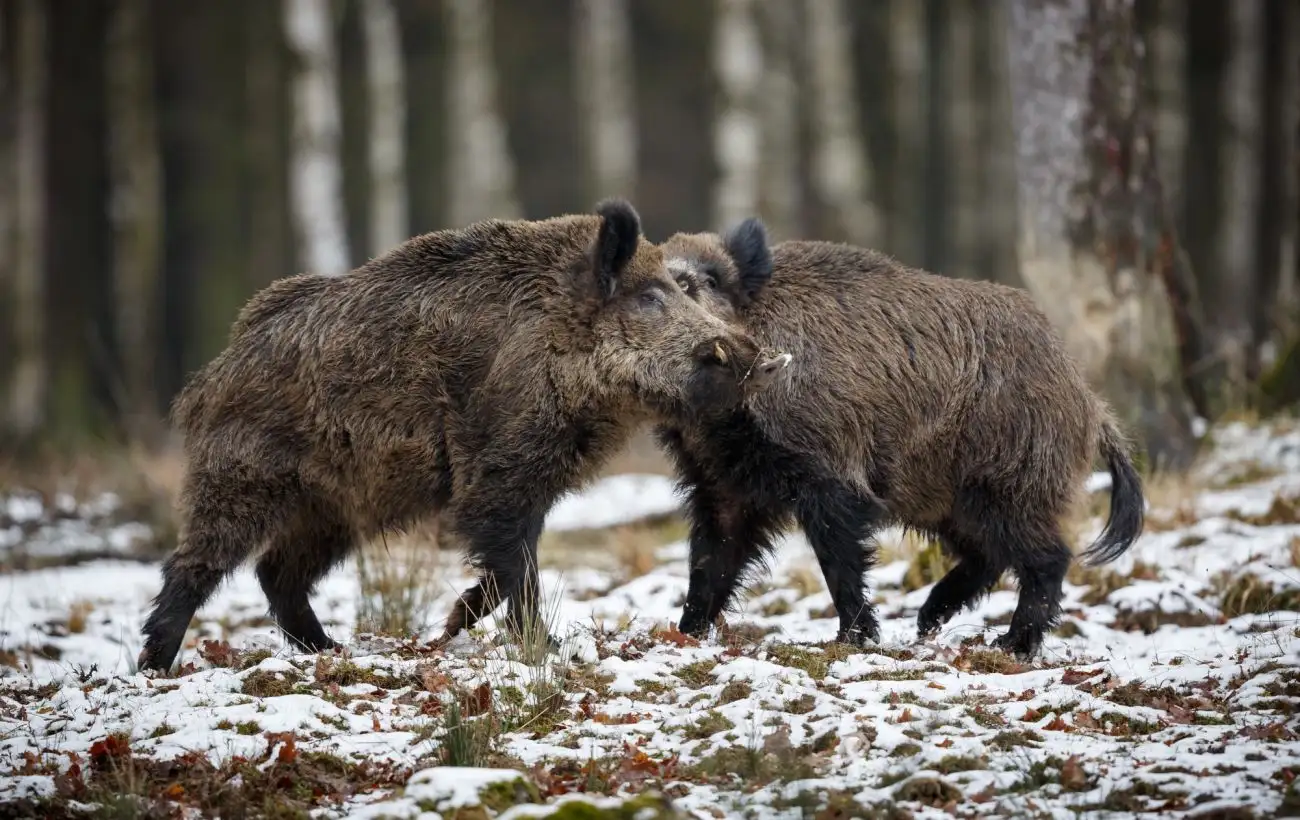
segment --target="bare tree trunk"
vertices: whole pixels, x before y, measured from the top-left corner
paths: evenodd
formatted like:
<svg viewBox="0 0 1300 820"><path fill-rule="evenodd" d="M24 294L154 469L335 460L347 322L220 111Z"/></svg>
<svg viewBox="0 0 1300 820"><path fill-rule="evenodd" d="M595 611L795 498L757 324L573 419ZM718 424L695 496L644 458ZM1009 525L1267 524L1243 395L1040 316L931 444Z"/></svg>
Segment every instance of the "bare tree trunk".
<svg viewBox="0 0 1300 820"><path fill-rule="evenodd" d="M809 0L806 6L813 116L812 136L814 141L812 177L817 194L835 216L839 237L862 246L879 245L882 229L879 212L871 200L872 179L866 151L859 128L848 30L842 0Z"/></svg>
<svg viewBox="0 0 1300 820"><path fill-rule="evenodd" d="M763 73L763 56L755 16L755 0L719 0L714 33L714 61L721 97L714 132L714 152L719 171L715 196L714 221L716 228L723 229L758 212L760 199L760 181L762 142L759 110Z"/></svg>
<svg viewBox="0 0 1300 820"><path fill-rule="evenodd" d="M984 20L976 50L981 54L980 64L988 71L988 89L982 102L975 110L983 160L977 166L984 224L984 268L995 281L1015 287L1024 287L1017 252L1019 232L1017 200L1017 170L1010 84L1007 59L1008 43L1007 7L1005 3L978 3L977 12Z"/></svg>
<svg viewBox="0 0 1300 820"><path fill-rule="evenodd" d="M336 48L330 0L284 0L285 26L289 46L294 55L297 70L293 80L293 122L290 183L292 206L300 252L300 264L313 273L339 276L350 269L346 234L340 153L341 121L338 93Z"/></svg>
<svg viewBox="0 0 1300 820"><path fill-rule="evenodd" d="M952 172L949 185L950 243L952 254L944 269L944 274L965 278L975 278L978 274L980 247L987 230L983 224L983 215L991 203L980 195L978 167L989 161L982 151L975 111L979 106L977 78L982 67L975 63L974 39L979 36L971 0L948 0L948 16L943 47L947 54L949 103L945 108L943 135L947 166Z"/></svg>
<svg viewBox="0 0 1300 820"><path fill-rule="evenodd" d="M583 120L590 178L588 195L592 201L609 196L635 197L637 140L631 42L627 0L580 0L578 6L577 59L576 75Z"/></svg>
<svg viewBox="0 0 1300 820"><path fill-rule="evenodd" d="M892 113L895 131L895 148L892 172L894 176L894 201L891 206L888 245L891 253L907 264L922 265L925 251L923 226L925 217L923 210L925 125L925 4L919 0L890 0L890 46Z"/></svg>
<svg viewBox="0 0 1300 820"><path fill-rule="evenodd" d="M8 409L9 428L19 439L34 435L45 421L50 378L45 343L45 156L46 134L48 19L45 0L23 0L17 8L17 130L15 142L16 172L14 253L15 259L15 367Z"/></svg>
<svg viewBox="0 0 1300 820"><path fill-rule="evenodd" d="M1256 240L1259 273L1258 290L1251 305L1251 356L1247 359L1249 380L1254 383L1275 356L1275 342L1287 342L1294 334L1298 311L1291 294L1284 291L1283 285L1294 265L1295 244L1297 157L1296 152L1298 103L1300 98L1300 49L1297 45L1299 12L1289 0L1267 0L1265 7L1261 151L1260 158L1261 182Z"/></svg>
<svg viewBox="0 0 1300 820"><path fill-rule="evenodd" d="M405 153L405 81L397 16L391 0L364 0L361 9L364 30L370 105L370 130L369 153L371 214L370 226L371 254L378 255L408 239L409 231Z"/></svg>
<svg viewBox="0 0 1300 820"><path fill-rule="evenodd" d="M799 84L800 45L797 35L800 29L799 7L785 0L760 0L759 19L762 23L764 65L761 96L761 175L760 208L774 241L796 238L802 234L802 193L800 171L800 127L798 96Z"/></svg>
<svg viewBox="0 0 1300 820"><path fill-rule="evenodd" d="M513 219L522 215L515 188L515 171L497 95L497 74L493 57L490 9L485 0L446 0L450 57L448 77L450 165L447 177L450 194L449 219L453 225L462 225L488 218Z"/></svg>
<svg viewBox="0 0 1300 820"><path fill-rule="evenodd" d="M289 66L282 32L280 8L271 2L250 7L246 19L242 20L248 51L243 74L243 106L246 113L243 194L244 232L248 240L248 287L259 290L274 280L295 273L293 223L289 200L289 167L291 156L288 136L291 129Z"/></svg>
<svg viewBox="0 0 1300 820"><path fill-rule="evenodd" d="M11 56L10 33L13 29L15 4L0 5L0 350L6 355L0 355L0 382L8 392L11 388L13 360L9 353L15 346L13 334L16 292L14 246L16 175L15 137L17 106L14 78L14 64ZM7 434L7 418L0 418L0 445Z"/></svg>
<svg viewBox="0 0 1300 820"><path fill-rule="evenodd" d="M1247 371L1254 370L1250 339L1250 316L1258 285L1260 260L1256 248L1261 182L1261 126L1263 11L1262 0L1233 0L1229 5L1230 51L1222 102L1227 121L1223 174L1224 205L1219 250L1218 276L1213 279L1212 303L1216 306L1213 317L1228 383L1224 400L1234 405L1242 400Z"/></svg>
<svg viewBox="0 0 1300 820"><path fill-rule="evenodd" d="M1175 171L1184 167L1188 140L1186 99L1187 93L1187 45L1186 41L1187 9L1185 0L1155 0L1154 38L1151 43L1153 86L1154 84L1156 148L1161 167ZM1173 213L1181 213L1184 193L1180 173L1168 173L1165 188L1168 201Z"/></svg>
<svg viewBox="0 0 1300 820"><path fill-rule="evenodd" d="M113 227L113 271L118 341L121 353L120 406L125 432L134 439L150 441L160 430L155 391L154 353L157 341L154 305L161 266L163 222L161 165L154 97L150 23L147 0L116 0L110 22L107 74L109 85L109 148L112 194L110 217Z"/></svg>
<svg viewBox="0 0 1300 820"><path fill-rule="evenodd" d="M1013 0L1010 11L1010 70L1017 141L1021 219L1021 263L1025 282L1085 368L1144 443L1151 464L1175 468L1186 466L1194 454L1186 378L1199 363L1201 337L1195 291L1168 214L1157 174L1151 125L1139 87L1141 51L1134 26L1132 0Z"/></svg>

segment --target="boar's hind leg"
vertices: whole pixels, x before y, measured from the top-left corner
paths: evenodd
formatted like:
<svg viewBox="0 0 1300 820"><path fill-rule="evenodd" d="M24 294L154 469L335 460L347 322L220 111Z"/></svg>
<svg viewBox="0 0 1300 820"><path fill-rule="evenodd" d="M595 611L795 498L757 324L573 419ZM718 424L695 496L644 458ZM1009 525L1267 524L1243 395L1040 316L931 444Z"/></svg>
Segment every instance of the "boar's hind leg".
<svg viewBox="0 0 1300 820"><path fill-rule="evenodd" d="M885 516L885 509L879 500L861 494L845 484L834 482L811 482L801 491L797 507L797 518L817 557L840 621L836 641L861 646L868 639L878 643L880 636L879 623L874 606L867 600L865 574L874 559L874 547L870 538Z"/></svg>
<svg viewBox="0 0 1300 820"><path fill-rule="evenodd" d="M273 541L257 563L256 575L267 598L271 614L278 626L296 647L307 652L318 652L336 647L337 643L325 632L309 601L313 588L331 569L344 559L356 542L349 528L335 516L313 506L304 508L296 523Z"/></svg>
<svg viewBox="0 0 1300 820"><path fill-rule="evenodd" d="M1001 576L1006 566L994 562L989 551L976 542L954 534L939 536L944 548L958 559L959 563L936 584L920 610L917 621L918 638L923 640L931 637L956 614L988 593Z"/></svg>
<svg viewBox="0 0 1300 820"><path fill-rule="evenodd" d="M139 668L163 671L169 669L179 651L190 620L228 574L236 569L250 553L264 541L279 521L286 493L278 486L249 479L235 481L228 476L193 477L185 495L188 508L182 527L179 546L163 563L163 587L153 602L154 606L142 630L146 640L138 661Z"/></svg>
<svg viewBox="0 0 1300 820"><path fill-rule="evenodd" d="M706 485L699 484L692 489L687 509L690 521L689 550L690 575L686 600L678 627L681 632L696 637L704 637L723 611L730 606L745 574L771 550L774 535L779 529L784 511L743 503L739 500L718 495Z"/></svg>
<svg viewBox="0 0 1300 820"><path fill-rule="evenodd" d="M1023 660L1028 660L1036 654L1047 631L1055 626L1059 621L1063 582L1072 558L1070 549L1053 526L1043 525L1040 533L1030 531L1007 542L1014 549L1011 553L1011 566L1019 581L1018 604L1007 633L994 641L994 645L1014 654Z"/></svg>

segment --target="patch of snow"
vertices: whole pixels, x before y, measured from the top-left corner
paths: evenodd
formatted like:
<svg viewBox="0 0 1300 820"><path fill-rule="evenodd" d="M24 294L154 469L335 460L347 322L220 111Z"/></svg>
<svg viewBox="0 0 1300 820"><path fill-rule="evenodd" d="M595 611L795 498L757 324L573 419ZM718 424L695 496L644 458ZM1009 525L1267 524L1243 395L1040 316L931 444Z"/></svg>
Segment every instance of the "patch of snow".
<svg viewBox="0 0 1300 820"><path fill-rule="evenodd" d="M567 530L610 527L651 517L676 513L681 507L682 502L676 491L674 481L666 476L647 474L621 474L604 478L582 491L566 495L551 510L546 519L546 528L554 530Z"/></svg>

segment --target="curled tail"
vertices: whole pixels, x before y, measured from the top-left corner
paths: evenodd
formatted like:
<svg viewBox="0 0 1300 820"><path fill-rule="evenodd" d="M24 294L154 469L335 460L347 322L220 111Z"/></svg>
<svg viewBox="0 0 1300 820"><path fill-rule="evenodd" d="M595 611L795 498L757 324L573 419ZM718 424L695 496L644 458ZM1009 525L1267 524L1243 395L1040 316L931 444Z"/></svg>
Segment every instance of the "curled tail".
<svg viewBox="0 0 1300 820"><path fill-rule="evenodd" d="M1112 480L1109 519L1101 534L1082 554L1083 563L1093 566L1114 561L1129 549L1141 533L1144 523L1144 500L1141 479L1129 455L1127 441L1108 412L1102 422L1099 448L1106 461Z"/></svg>

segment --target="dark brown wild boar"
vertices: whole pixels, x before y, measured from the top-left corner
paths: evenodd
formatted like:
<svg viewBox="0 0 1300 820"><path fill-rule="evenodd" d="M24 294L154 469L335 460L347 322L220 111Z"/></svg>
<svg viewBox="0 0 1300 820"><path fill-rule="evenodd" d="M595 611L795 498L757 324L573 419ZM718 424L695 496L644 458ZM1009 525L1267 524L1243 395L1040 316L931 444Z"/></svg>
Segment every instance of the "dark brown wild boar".
<svg viewBox="0 0 1300 820"><path fill-rule="evenodd" d="M1032 657L1059 616L1062 583L1072 556L1059 528L1098 450L1113 479L1109 523L1083 557L1092 564L1112 561L1140 535L1144 518L1142 486L1121 431L1106 404L1088 387L1053 328L1025 291L986 282L953 280L908 268L878 252L828 242L792 241L769 247L763 223L751 218L724 235L678 234L662 244L669 267L693 296L728 321L735 320L759 342L793 354L797 365L786 379L722 418L661 426L657 434L676 462L691 516L689 591L679 626L683 632L702 636L732 601L739 582L770 550L775 533L797 522L815 551L840 619L839 641L879 640L878 618L865 593L864 574L874 558L871 534L883 525L899 524L934 536L960 563L934 587L918 616L918 632L925 638L988 591L1008 568L1017 576L1021 594L1008 631L996 644L1024 658Z"/></svg>
<svg viewBox="0 0 1300 820"><path fill-rule="evenodd" d="M186 438L180 545L163 566L164 583L144 628L143 669L169 669L193 615L223 579L256 551L256 574L279 626L300 649L318 651L335 646L308 603L312 587L362 540L436 514L465 548L481 582L463 595L446 621L446 639L509 600L508 623L517 633L537 610L536 542L546 514L558 496L581 485L640 423L734 406L785 362L758 361L758 347L685 295L667 273L660 249L641 238L639 217L626 202L609 201L592 214L533 221L490 221L415 237L345 276L298 275L274 283L252 298L234 324L227 348L191 379L174 404L174 419Z"/></svg>

